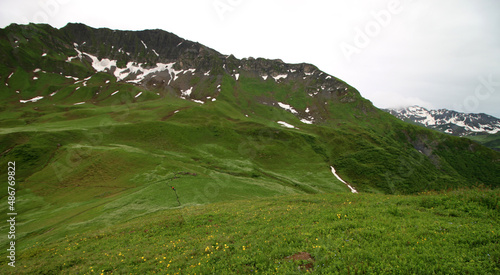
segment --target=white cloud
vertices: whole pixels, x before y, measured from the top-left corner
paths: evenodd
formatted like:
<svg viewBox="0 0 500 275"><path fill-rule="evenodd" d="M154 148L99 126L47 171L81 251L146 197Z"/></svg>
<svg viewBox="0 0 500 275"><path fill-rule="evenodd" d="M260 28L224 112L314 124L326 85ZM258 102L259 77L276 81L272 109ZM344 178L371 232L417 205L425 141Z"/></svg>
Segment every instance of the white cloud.
<svg viewBox="0 0 500 275"><path fill-rule="evenodd" d="M374 105L380 108L399 108L411 106L416 105L435 110L436 106L430 102L421 99L417 97L408 96L402 95L398 93L392 92L384 92L376 94L370 95L369 96Z"/></svg>

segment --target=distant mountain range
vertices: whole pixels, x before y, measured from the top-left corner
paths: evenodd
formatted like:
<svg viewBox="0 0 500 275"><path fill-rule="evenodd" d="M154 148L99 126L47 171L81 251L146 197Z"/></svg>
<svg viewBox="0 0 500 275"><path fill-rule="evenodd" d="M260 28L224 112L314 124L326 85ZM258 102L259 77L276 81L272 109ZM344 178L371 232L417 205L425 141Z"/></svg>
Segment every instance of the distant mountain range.
<svg viewBox="0 0 500 275"><path fill-rule="evenodd" d="M387 112L404 121L419 125L455 136L466 137L474 140L482 144L495 150L500 151L500 119L486 114L463 113L445 109L433 110L429 110L425 108L417 106L397 109L383 109Z"/></svg>
<svg viewBox="0 0 500 275"><path fill-rule="evenodd" d="M429 110L425 108L417 106L411 106L411 107L396 109L384 109L388 112L400 119L404 121L410 122L422 125L428 128L433 129L456 136L468 136L480 134L496 134L500 132L500 119L486 114L463 113L445 109L433 110Z"/></svg>

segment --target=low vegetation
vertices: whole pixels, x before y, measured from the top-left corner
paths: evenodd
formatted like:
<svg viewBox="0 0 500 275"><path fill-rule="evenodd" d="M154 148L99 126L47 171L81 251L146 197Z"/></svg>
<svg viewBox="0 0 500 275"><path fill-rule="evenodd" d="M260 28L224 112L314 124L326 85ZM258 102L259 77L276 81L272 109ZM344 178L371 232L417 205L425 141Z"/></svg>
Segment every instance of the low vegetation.
<svg viewBox="0 0 500 275"><path fill-rule="evenodd" d="M345 193L276 196L269 198L216 203L210 205L186 207L158 212L104 229L72 234L53 242L30 242L20 255L16 269L3 266L3 274L15 273L38 274L154 274L246 274L253 273L276 274L300 274L306 272L321 274L373 273L380 274L498 274L500 270L500 216L500 191L476 188L466 190L410 195L353 194Z"/></svg>

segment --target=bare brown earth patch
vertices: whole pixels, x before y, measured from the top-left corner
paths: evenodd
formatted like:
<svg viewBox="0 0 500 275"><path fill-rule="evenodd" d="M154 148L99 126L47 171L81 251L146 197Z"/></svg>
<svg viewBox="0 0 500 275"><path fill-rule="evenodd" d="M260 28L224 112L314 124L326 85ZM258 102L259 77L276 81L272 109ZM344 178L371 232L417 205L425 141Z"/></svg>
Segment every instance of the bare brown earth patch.
<svg viewBox="0 0 500 275"><path fill-rule="evenodd" d="M305 271L308 272L313 270L313 264L315 261L314 259L309 253L305 252L300 252L290 256L286 257L285 260L300 261L301 261L301 265L299 265L299 267L300 269Z"/></svg>

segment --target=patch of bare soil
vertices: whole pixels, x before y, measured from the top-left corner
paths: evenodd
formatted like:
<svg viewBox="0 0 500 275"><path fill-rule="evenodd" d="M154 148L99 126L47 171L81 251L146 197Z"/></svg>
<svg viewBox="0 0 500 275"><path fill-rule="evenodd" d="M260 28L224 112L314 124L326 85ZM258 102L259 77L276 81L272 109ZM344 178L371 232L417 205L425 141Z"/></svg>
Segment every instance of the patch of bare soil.
<svg viewBox="0 0 500 275"><path fill-rule="evenodd" d="M309 253L305 252L300 252L290 256L286 257L285 260L299 261L303 264L299 265L299 267L300 269L305 271L308 272L313 270L313 264L315 261L314 259Z"/></svg>

